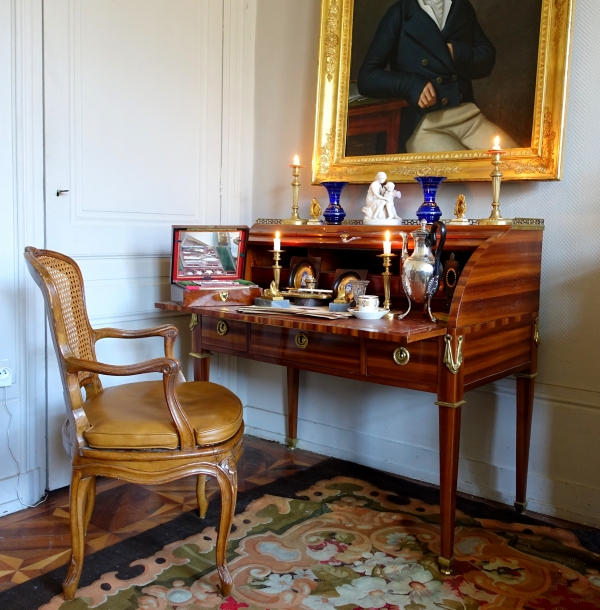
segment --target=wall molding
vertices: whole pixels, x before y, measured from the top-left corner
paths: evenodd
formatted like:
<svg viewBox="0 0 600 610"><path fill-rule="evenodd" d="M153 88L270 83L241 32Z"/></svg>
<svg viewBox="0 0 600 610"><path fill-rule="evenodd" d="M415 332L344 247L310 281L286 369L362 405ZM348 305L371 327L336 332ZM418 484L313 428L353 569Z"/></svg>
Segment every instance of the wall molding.
<svg viewBox="0 0 600 610"><path fill-rule="evenodd" d="M550 404L578 408L591 409L595 410L600 409L600 392L582 389L566 387L540 383L536 383L535 388L535 400L543 401ZM514 398L516 389L516 378L506 378L476 389L475 392L479 392L490 395ZM469 392L465 396L468 403Z"/></svg>
<svg viewBox="0 0 600 610"><path fill-rule="evenodd" d="M26 245L44 245L42 49L42 0L12 0L13 67L12 84L13 114L13 201L15 267L14 272L15 302L19 304L13 326L15 338L15 384L8 390L14 399L11 445L19 462L22 474L21 498L29 504L39 500L46 487L46 453L44 448L46 440L45 409L46 405L45 326L43 303L39 290L29 276L22 253ZM9 506L22 508L14 490L10 499L10 488L2 488L3 512Z"/></svg>

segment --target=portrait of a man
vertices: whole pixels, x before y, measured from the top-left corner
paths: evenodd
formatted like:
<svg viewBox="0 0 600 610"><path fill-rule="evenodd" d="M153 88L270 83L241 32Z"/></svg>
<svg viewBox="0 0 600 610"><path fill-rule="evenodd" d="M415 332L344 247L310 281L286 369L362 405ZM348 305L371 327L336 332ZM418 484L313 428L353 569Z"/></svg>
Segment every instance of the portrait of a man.
<svg viewBox="0 0 600 610"><path fill-rule="evenodd" d="M502 147L508 149L530 145L534 102L541 6L540 0L378 0L355 0L352 36L351 81L348 102L347 156L380 154L419 153L489 149L495 136L500 136Z"/></svg>

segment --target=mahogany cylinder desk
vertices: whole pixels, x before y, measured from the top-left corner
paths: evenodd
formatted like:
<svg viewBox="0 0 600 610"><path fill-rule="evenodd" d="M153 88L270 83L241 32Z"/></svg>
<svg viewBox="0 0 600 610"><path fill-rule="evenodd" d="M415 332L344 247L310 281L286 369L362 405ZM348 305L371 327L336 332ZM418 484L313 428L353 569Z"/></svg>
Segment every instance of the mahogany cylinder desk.
<svg viewBox="0 0 600 610"><path fill-rule="evenodd" d="M440 567L445 574L452 570L461 415L465 392L510 375L516 375L516 510L526 509L526 488L535 377L537 373L538 323L543 220L515 219L511 226L448 225L442 261L452 261L453 276L442 279L441 287L432 305L433 312L447 310L443 321L433 322L414 307L406 319L361 320L357 319L329 320L278 314L250 314L238 312L236 307L189 308L173 303L157 303L157 307L191 313L195 380L209 379L209 354L218 352L287 367L288 444L295 446L297 433L299 370L313 371L329 375L433 393L439 412L441 540ZM281 232L282 261L281 286L287 285L291 258L320 259L319 288L331 288L337 269L366 269L370 294L384 295L381 254L384 227L356 225L322 226L256 224L250 229L244 277L266 288L273 279L272 251L275 229ZM401 257L393 258L391 289L392 310L405 311L407 305L400 279ZM401 245L398 229L409 233L419 228L415 225L392 228L393 251L400 253ZM447 291L453 280L452 292Z"/></svg>

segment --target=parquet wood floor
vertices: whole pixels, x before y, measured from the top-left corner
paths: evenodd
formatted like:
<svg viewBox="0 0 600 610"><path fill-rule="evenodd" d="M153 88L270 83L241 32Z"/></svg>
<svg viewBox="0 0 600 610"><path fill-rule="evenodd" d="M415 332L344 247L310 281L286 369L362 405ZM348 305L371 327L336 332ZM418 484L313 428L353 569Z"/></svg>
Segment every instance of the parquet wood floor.
<svg viewBox="0 0 600 610"><path fill-rule="evenodd" d="M185 512L197 509L195 490L195 477L188 477L169 484L152 486L136 485L109 479L98 479L96 503L86 538L86 555L107 547L172 519ZM0 518L0 592L67 563L70 555L69 502L68 487L50 493L46 502L35 508L31 508ZM239 490L243 491L272 482L318 463L327 458L304 451L290 451L283 445L246 436L244 453L238 465ZM212 478L207 485L207 495L210 502L218 492L218 486Z"/></svg>
<svg viewBox="0 0 600 610"><path fill-rule="evenodd" d="M169 484L152 486L135 485L111 479L98 479L97 499L86 538L86 555L110 546L175 518L186 511L197 510L195 491L195 477L189 477ZM0 518L0 592L68 563L70 554L69 501L68 487L51 492L43 505ZM239 491L246 491L296 473L324 461L327 457L300 450L290 451L283 445L247 436L244 440L245 451L238 465ZM550 525L571 529L588 530L594 529L527 511L529 515L545 521ZM219 493L215 480L208 480L207 495L210 502ZM503 506L495 502L479 499L463 494L459 495L483 502L492 507Z"/></svg>

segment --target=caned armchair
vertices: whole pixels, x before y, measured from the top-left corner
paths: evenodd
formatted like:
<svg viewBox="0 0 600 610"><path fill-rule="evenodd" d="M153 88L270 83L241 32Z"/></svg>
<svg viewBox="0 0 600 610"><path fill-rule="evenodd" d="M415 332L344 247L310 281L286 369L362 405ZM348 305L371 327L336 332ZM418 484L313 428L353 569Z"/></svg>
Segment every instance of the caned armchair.
<svg viewBox="0 0 600 610"><path fill-rule="evenodd" d="M72 259L56 252L28 247L24 251L29 270L44 295L46 310L64 387L68 419L62 434L72 459L72 474L70 490L70 516L72 552L68 574L63 584L64 595L67 600L73 599L82 573L85 535L93 511L97 476L116 478L135 483L155 484L168 482L190 475L196 475L200 517L205 517L208 506L205 494L206 476L215 476L220 488L222 505L216 548L216 565L223 594L230 595L232 584L226 561L226 551L237 495L237 462L241 454L243 430L242 405L234 394L222 386L208 382L185 382L173 353L177 330L172 324L144 330L92 329L86 311L83 281L79 267ZM163 336L165 356L132 365L118 366L97 362L94 343L103 338L135 338ZM104 389L98 375L130 376L145 373L160 373L163 380L128 383Z"/></svg>

